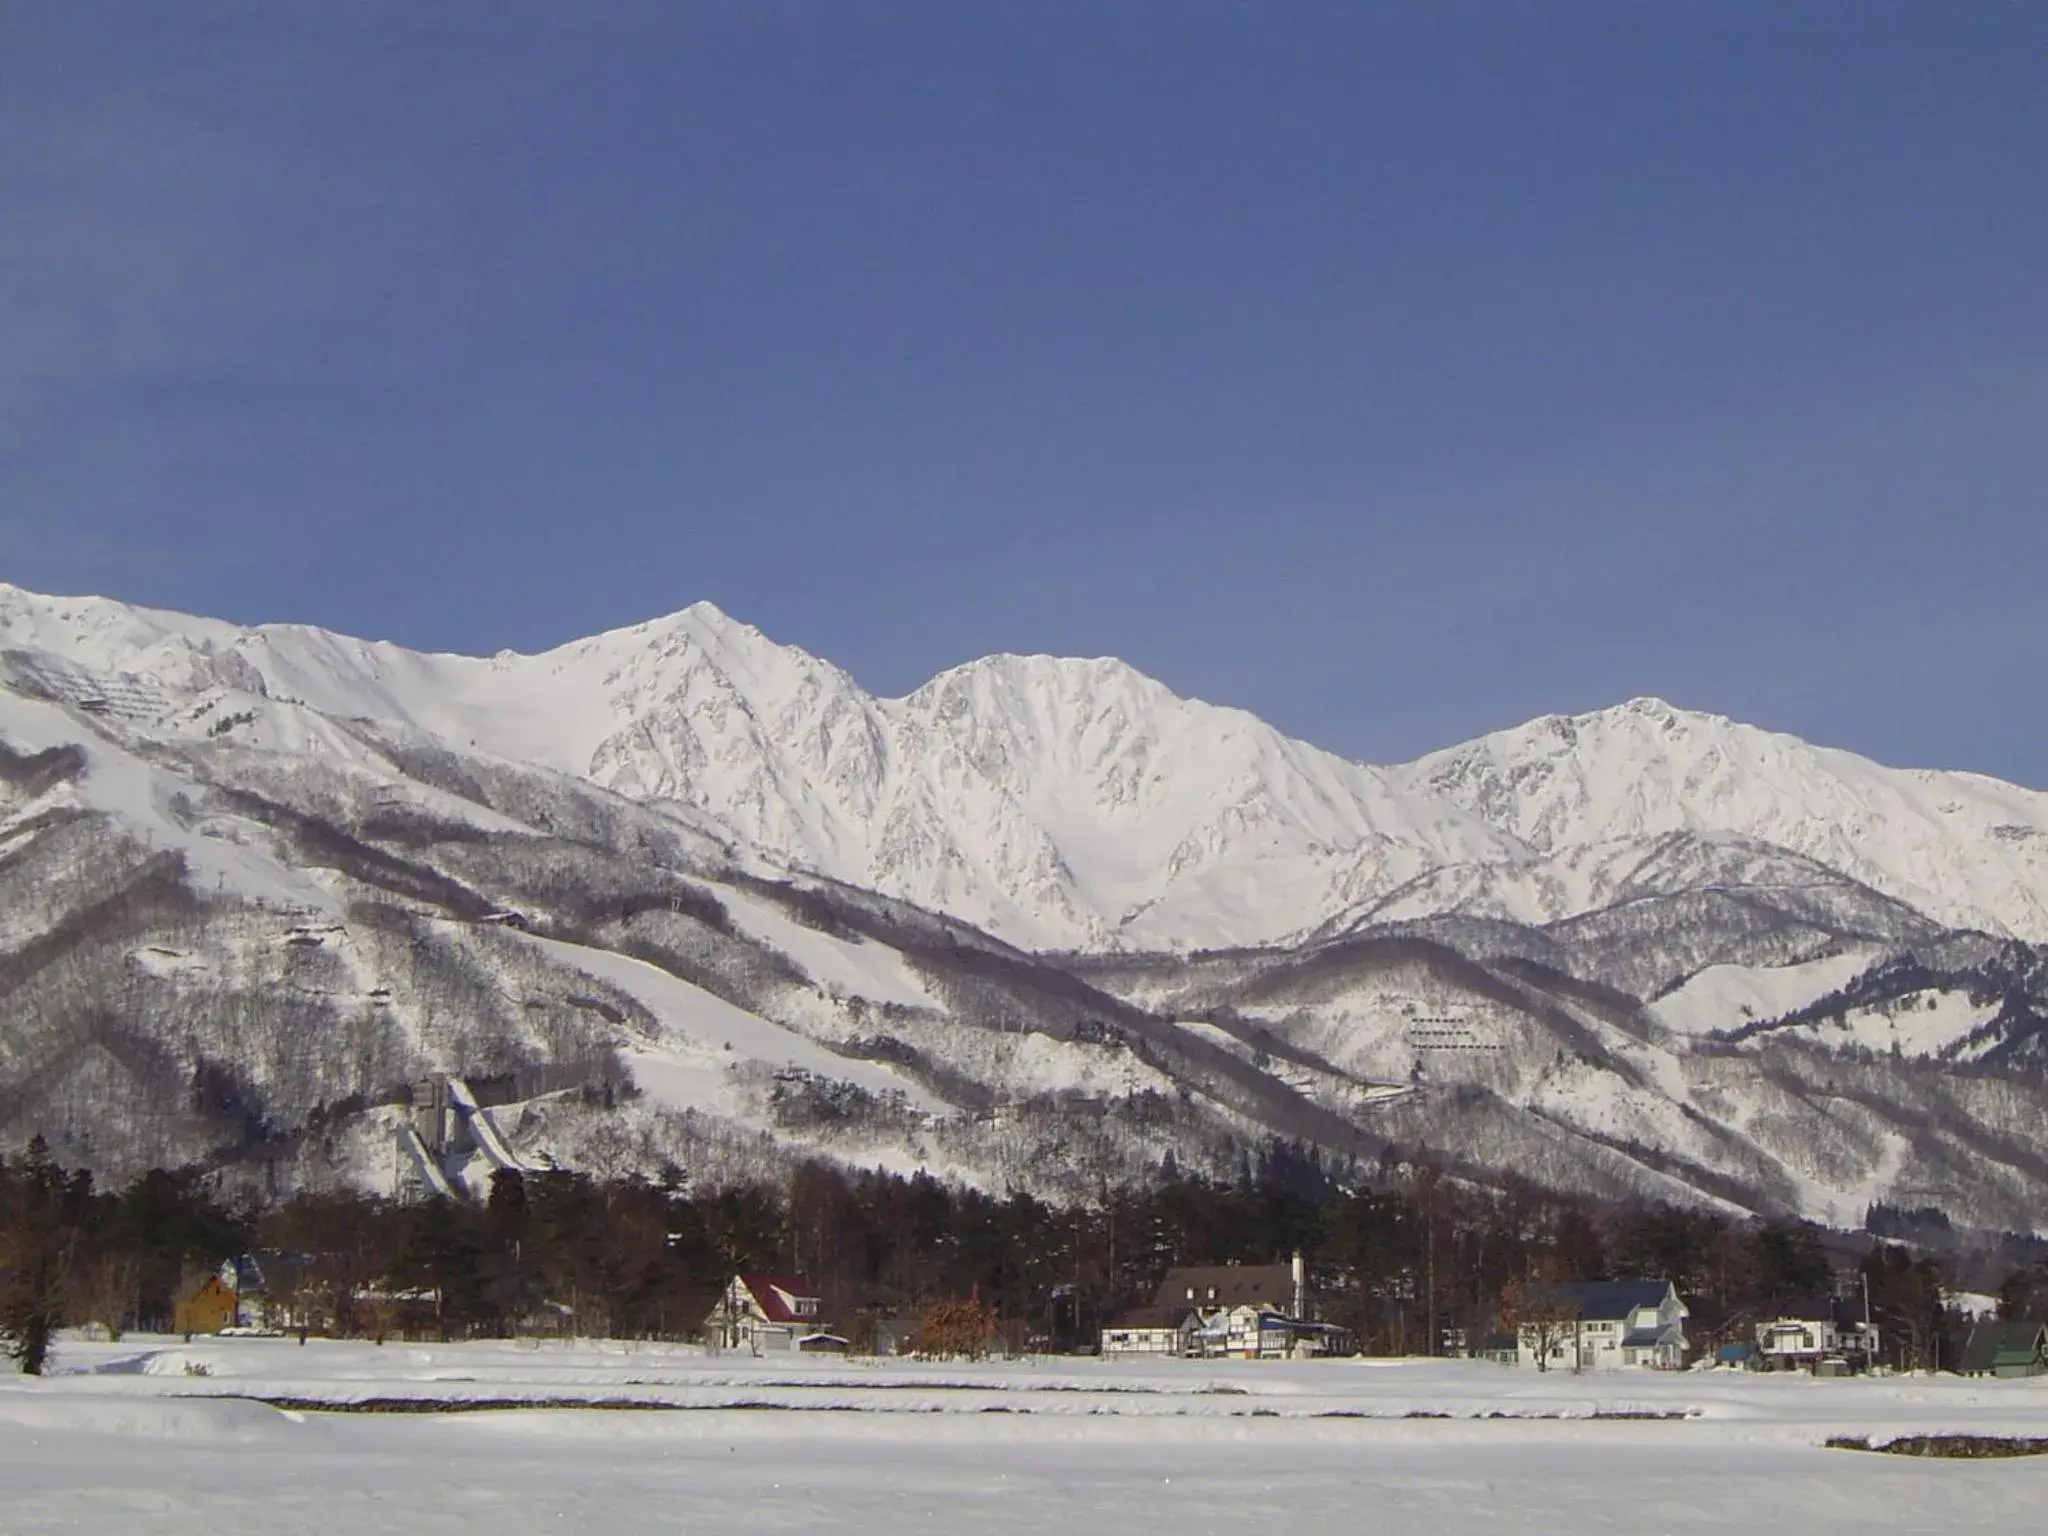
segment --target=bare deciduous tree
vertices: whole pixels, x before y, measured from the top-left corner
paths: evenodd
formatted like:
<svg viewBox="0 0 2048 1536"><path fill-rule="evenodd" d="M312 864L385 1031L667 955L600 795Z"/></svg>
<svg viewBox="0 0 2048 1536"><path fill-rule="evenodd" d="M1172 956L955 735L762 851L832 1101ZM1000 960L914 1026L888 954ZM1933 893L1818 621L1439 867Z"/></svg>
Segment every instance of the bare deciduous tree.
<svg viewBox="0 0 2048 1536"><path fill-rule="evenodd" d="M1500 1313L1503 1326L1534 1351L1539 1372L1548 1370L1551 1357L1570 1341L1573 1371L1579 1369L1579 1353L1576 1347L1579 1318L1579 1307L1552 1287L1512 1282L1502 1292Z"/></svg>
<svg viewBox="0 0 2048 1536"><path fill-rule="evenodd" d="M938 1301L925 1308L920 1318L917 1342L918 1353L929 1357L972 1360L984 1358L998 1336L998 1321L993 1311L978 1299Z"/></svg>

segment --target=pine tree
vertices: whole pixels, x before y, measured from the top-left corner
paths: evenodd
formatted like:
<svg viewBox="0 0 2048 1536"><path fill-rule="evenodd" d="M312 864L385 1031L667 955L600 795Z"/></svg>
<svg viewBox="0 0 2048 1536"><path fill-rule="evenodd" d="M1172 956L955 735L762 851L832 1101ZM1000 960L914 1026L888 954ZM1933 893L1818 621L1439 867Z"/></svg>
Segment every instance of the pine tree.
<svg viewBox="0 0 2048 1536"><path fill-rule="evenodd" d="M23 1374L40 1375L45 1370L54 1336L62 1322L66 1285L79 1234L70 1219L67 1183L40 1134L30 1142L19 1165L0 1169L0 1340Z"/></svg>

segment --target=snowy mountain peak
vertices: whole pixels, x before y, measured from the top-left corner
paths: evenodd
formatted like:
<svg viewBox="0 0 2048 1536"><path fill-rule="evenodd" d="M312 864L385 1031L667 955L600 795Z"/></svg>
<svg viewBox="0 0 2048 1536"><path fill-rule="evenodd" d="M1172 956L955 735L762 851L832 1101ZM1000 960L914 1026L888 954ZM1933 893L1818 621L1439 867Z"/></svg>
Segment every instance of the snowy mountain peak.
<svg viewBox="0 0 2048 1536"><path fill-rule="evenodd" d="M1538 720L1424 757L1395 772L1410 790L1444 797L1545 855L1686 833L1701 838L1729 835L1791 850L1916 907L1945 923L2034 936L2048 935L2048 795L1975 775L1894 770L1844 750L1816 747L1796 737L1645 698L1599 712Z"/></svg>
<svg viewBox="0 0 2048 1536"><path fill-rule="evenodd" d="M760 631L731 616L712 602L701 600L669 613L655 616L635 624L572 640L539 655L579 648L633 648L680 636L704 642L730 640L739 644L774 644Z"/></svg>
<svg viewBox="0 0 2048 1536"><path fill-rule="evenodd" d="M1625 716L1651 723L1667 729L1682 729L1691 722L1715 723L1725 725L1730 723L1722 717L1681 708L1658 696L1642 695L1628 700L1624 704L1593 713L1604 716Z"/></svg>
<svg viewBox="0 0 2048 1536"><path fill-rule="evenodd" d="M1118 660L998 654L940 672L908 696L887 706L893 715L924 730L945 733L973 754L1050 754L1063 760L1063 769L1085 771L1128 749L1143 753L1187 717L1225 713L1178 697L1163 685ZM983 766L992 771L1000 765L991 757Z"/></svg>

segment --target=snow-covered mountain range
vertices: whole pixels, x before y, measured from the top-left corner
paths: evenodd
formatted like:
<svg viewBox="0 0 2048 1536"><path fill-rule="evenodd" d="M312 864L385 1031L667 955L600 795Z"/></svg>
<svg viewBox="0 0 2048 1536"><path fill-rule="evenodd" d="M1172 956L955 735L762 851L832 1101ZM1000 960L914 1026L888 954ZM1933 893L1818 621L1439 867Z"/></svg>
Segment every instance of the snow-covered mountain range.
<svg viewBox="0 0 2048 1536"><path fill-rule="evenodd" d="M436 1070L488 1085L507 1135L537 1159L759 1174L811 1153L1072 1193L1151 1176L1169 1149L1182 1167L1221 1170L1276 1136L1364 1165L1426 1146L1466 1172L1856 1220L1870 1202L1942 1206L1973 1222L2036 1225L2048 1178L2048 796L1972 774L1905 771L1653 700L1521 726L1393 768L1356 763L1286 737L1246 713L1183 699L1117 661L998 656L947 671L901 700L871 697L841 670L704 606L531 656L433 656L299 626L252 627L0 586L0 1143L46 1129L71 1157L115 1170L196 1157L286 1183L401 1180L408 1085Z"/></svg>
<svg viewBox="0 0 2048 1536"><path fill-rule="evenodd" d="M1899 900L1943 924L2048 941L2048 795L1977 775L1888 769L1857 756L1643 698L1593 715L1549 717L1393 768L1372 767L1290 739L1245 712L1183 699L1118 661L996 655L940 674L904 699L876 699L837 668L703 605L535 655L433 656L299 626L240 627L88 598L45 598L0 584L0 640L17 672L63 696L105 696L151 732L189 738L217 732L256 749L346 751L331 722L368 719L411 740L570 774L638 801L687 807L732 840L786 864L918 903L1033 949L1186 948L1281 942L1348 921L1462 911L1543 923L1610 904L1624 894L1681 890L1791 854ZM1779 876L1815 878L1788 860Z"/></svg>

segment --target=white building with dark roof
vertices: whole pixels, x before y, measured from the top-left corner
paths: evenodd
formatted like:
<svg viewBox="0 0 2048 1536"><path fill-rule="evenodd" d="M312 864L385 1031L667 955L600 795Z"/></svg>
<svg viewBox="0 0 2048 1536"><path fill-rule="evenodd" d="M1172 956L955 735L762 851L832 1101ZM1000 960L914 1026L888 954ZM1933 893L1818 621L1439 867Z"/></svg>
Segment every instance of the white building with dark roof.
<svg viewBox="0 0 2048 1536"><path fill-rule="evenodd" d="M1683 1329L1688 1310L1668 1280L1581 1282L1527 1286L1523 1293L1524 1316L1517 1321L1518 1364L1577 1370L1628 1368L1681 1369L1689 1346Z"/></svg>

